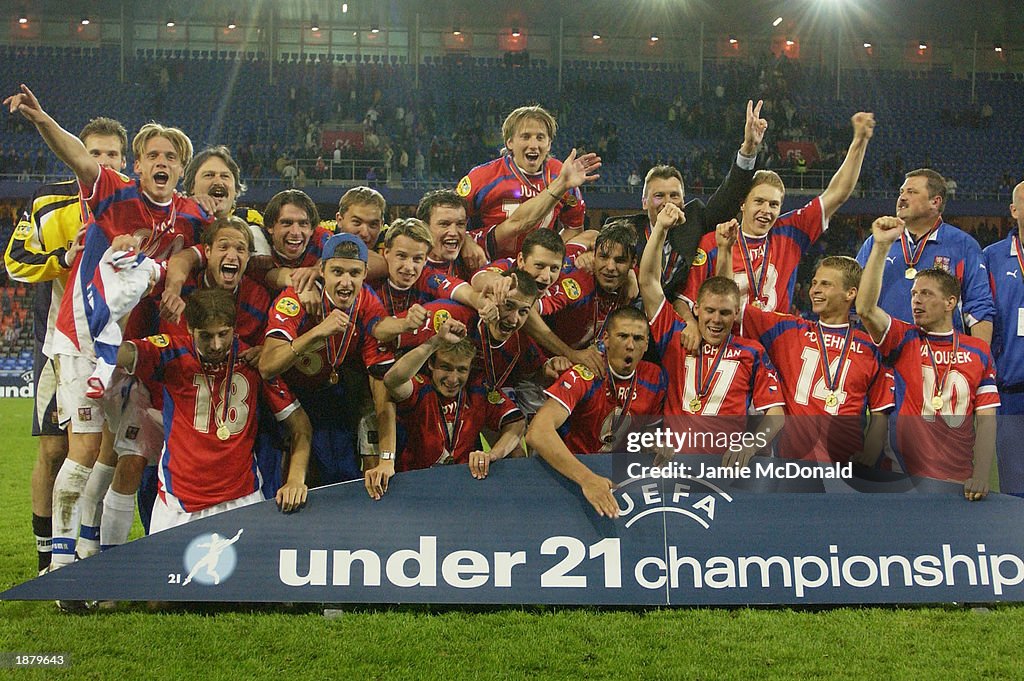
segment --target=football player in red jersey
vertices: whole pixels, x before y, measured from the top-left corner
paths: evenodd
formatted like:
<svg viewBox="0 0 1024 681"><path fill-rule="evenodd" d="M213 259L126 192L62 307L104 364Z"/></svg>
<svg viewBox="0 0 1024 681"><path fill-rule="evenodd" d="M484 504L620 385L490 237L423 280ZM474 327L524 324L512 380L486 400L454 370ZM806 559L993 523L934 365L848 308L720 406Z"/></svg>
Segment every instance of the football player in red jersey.
<svg viewBox="0 0 1024 681"><path fill-rule="evenodd" d="M469 203L469 214L474 222L474 230L483 240L490 229L506 221L526 202L546 192L550 193L553 201L536 228L560 231L565 242L579 234L583 227L585 208L578 186L571 188L554 184L563 170L561 162L550 157L551 146L557 130L557 124L553 116L540 106L524 106L516 109L507 116L502 126L502 135L505 145L499 158L472 169L458 184L457 191ZM513 239L503 239L490 254L491 258L512 257L519 251L526 231L514 230ZM600 160L590 154L577 159L571 153L567 161L579 161L586 174L600 166Z"/></svg>
<svg viewBox="0 0 1024 681"><path fill-rule="evenodd" d="M755 173L751 187L741 207L742 217L739 236L733 248L733 264L735 279L741 290L743 306L749 303L768 311L789 312L800 259L809 248L829 228L829 219L850 196L856 185L869 141L875 126L873 114L859 111L851 119L854 135L845 159L822 194L800 208L780 216L786 186L774 171L760 170ZM702 237L694 264L690 269L683 294L692 303L702 282L717 272L717 248L714 233L710 232Z"/></svg>
<svg viewBox="0 0 1024 681"><path fill-rule="evenodd" d="M641 297L657 348L669 377L669 385L664 412L666 416L700 415L727 417L707 424L706 431L735 432L746 429L746 416L751 408L766 415L758 429L766 435L756 446L730 449L722 461L727 465L746 465L757 450L776 436L784 423L783 399L774 367L760 343L735 337L731 331L739 313L740 301L739 289L731 279L713 277L703 283L697 295L696 318L702 341L696 352L689 352L682 343L682 332L685 324L665 298L661 284L662 251L668 228L680 224L681 208L669 203L658 216L640 263Z"/></svg>
<svg viewBox="0 0 1024 681"><path fill-rule="evenodd" d="M888 429L888 413L894 406L893 379L868 334L850 321L850 313L861 280L861 266L848 256L828 256L820 262L812 280L809 293L813 312L820 317L814 322L779 312L766 312L751 305L743 309L741 323L742 336L762 342L778 372L786 403L787 424L781 435L778 452L782 457L824 462L844 462L851 460L872 467L881 455ZM732 247L738 228L734 220L718 226L719 269L731 274ZM865 413L871 414L866 435L864 431Z"/></svg>
<svg viewBox="0 0 1024 681"><path fill-rule="evenodd" d="M100 341L92 332L118 320L110 320L98 272L100 259L111 245L121 250L131 243L164 267L170 255L197 242L201 227L210 221L214 202L208 196L189 199L176 193L176 186L193 152L191 141L182 131L152 123L143 126L132 141L137 181L99 164L79 139L60 126L42 107L28 86L21 85L19 92L3 100L11 113L18 112L32 123L53 152L73 170L80 186L83 209L92 213L82 249L74 261L56 321L53 351L56 358L58 415L61 423L69 423L69 451L54 483L53 506L54 537L51 567L58 568L73 561L76 530L73 510L86 485L89 474L99 454L104 426L107 420L107 407L99 400L88 396L87 382L101 357L109 367L116 359L117 347ZM120 418L115 407L108 416ZM147 308L156 303L147 300Z"/></svg>
<svg viewBox="0 0 1024 681"><path fill-rule="evenodd" d="M646 318L637 308L627 307L612 311L603 334L607 366L605 376L599 377L582 365L575 365L544 392L549 397L531 422L526 438L528 446L538 452L553 468L580 485L584 495L600 515L618 517L618 506L611 493L612 481L594 473L573 456L607 450L628 430L634 416L661 415L668 382L662 367L641 360L648 346L648 330Z"/></svg>
<svg viewBox="0 0 1024 681"><path fill-rule="evenodd" d="M287 426L292 444L287 479L277 493L277 503L283 512L295 511L305 502L307 491L305 480L312 426L299 404L283 385L262 379L256 369L238 357L242 347L234 333L236 303L231 293L219 288L200 290L189 297L184 314L188 328L188 336L159 335L124 343L119 350L118 365L137 376L161 382L169 405L164 411L164 448L160 463L160 492L153 513L151 531L156 532L204 517L264 500L253 454L257 429L257 399L265 398L276 418Z"/></svg>
<svg viewBox="0 0 1024 681"><path fill-rule="evenodd" d="M893 318L877 305L889 247L904 233L904 221L896 217L879 217L872 225L873 246L865 267L857 300L857 312L886 361L895 369L897 422L895 428L895 452L905 472L911 475L962 482L967 500L983 499L988 493L990 472L995 457L996 409L1000 404L992 355L987 342L955 330L952 319L960 298L959 280L944 270L933 268L916 273L911 294L913 324Z"/></svg>
<svg viewBox="0 0 1024 681"><path fill-rule="evenodd" d="M408 321L386 316L382 302L365 282L367 250L363 242L351 234L332 235L323 248L323 315L310 315L304 310L294 289L288 287L278 297L271 311L259 364L261 373L267 378L283 374L287 383L308 406L307 410L315 426L313 452L321 482L334 482L361 477L356 438L358 424L371 391L379 414L385 399L383 387L374 380L381 378L392 360L378 349L378 342L388 342L407 329ZM395 435L391 429L381 434L381 442ZM355 407L341 411L337 405L346 402ZM382 444L383 449L394 452L394 444L391 438L389 446ZM372 379L367 387L367 373ZM382 429L390 424L381 422Z"/></svg>
<svg viewBox="0 0 1024 681"><path fill-rule="evenodd" d="M406 353L385 375L384 382L390 396L397 403L398 417L409 433L407 447L398 457L397 468L401 471L415 470L438 464L468 464L474 479L485 479L491 463L521 449L521 439L525 430L525 419L512 401L499 391L489 391L479 379L470 380L470 371L477 349L466 338L466 326L454 319L447 319L431 339ZM385 492L394 468L365 479L368 493L377 500ZM500 434L488 452L483 452L479 435L485 426ZM429 362L429 377L418 372Z"/></svg>

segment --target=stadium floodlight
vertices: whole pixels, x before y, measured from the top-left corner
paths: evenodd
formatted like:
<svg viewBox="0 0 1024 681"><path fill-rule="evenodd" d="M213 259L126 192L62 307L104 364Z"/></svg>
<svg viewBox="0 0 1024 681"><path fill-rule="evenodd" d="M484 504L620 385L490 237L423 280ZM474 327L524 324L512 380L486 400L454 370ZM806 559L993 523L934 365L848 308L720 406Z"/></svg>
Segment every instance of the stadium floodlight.
<svg viewBox="0 0 1024 681"><path fill-rule="evenodd" d="M650 39L651 43L656 42L659 40L659 36L658 36L655 34L651 34Z"/></svg>
<svg viewBox="0 0 1024 681"><path fill-rule="evenodd" d="M728 40L729 44L734 45L738 43L738 40L735 35L729 35Z"/></svg>
<svg viewBox="0 0 1024 681"><path fill-rule="evenodd" d="M313 14L311 22L311 32L319 32L320 29L319 24L319 18L317 14Z"/></svg>
<svg viewBox="0 0 1024 681"><path fill-rule="evenodd" d="M514 27L512 30L511 35L514 39L520 37L521 33L519 27Z"/></svg>
<svg viewBox="0 0 1024 681"><path fill-rule="evenodd" d="M86 26L90 24L90 20L87 16L83 16L81 20L81 25Z"/></svg>
<svg viewBox="0 0 1024 681"><path fill-rule="evenodd" d="M778 27L783 21L783 17L782 16L778 16L772 23L773 28L774 27Z"/></svg>

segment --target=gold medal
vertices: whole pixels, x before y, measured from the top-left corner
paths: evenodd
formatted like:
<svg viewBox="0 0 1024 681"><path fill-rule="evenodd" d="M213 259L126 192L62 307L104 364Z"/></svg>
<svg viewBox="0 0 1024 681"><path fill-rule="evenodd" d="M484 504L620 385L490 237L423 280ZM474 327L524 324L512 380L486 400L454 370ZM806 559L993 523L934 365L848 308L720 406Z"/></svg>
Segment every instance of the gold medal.
<svg viewBox="0 0 1024 681"><path fill-rule="evenodd" d="M230 436L230 432L226 424L222 424L218 426L216 433L218 438L222 441L228 440Z"/></svg>
<svg viewBox="0 0 1024 681"><path fill-rule="evenodd" d="M834 392L829 392L826 397L824 401L826 407L832 408L838 405L839 401L837 397Z"/></svg>
<svg viewBox="0 0 1024 681"><path fill-rule="evenodd" d="M695 397L689 403L689 408L692 413L696 413L700 411L702 404L700 399Z"/></svg>
<svg viewBox="0 0 1024 681"><path fill-rule="evenodd" d="M931 398L930 404L933 409L937 412L941 410L944 404L943 398L940 395L936 395Z"/></svg>
<svg viewBox="0 0 1024 681"><path fill-rule="evenodd" d="M764 304L758 299L759 300L755 300L750 304L754 307L758 309L762 309L764 308Z"/></svg>
<svg viewBox="0 0 1024 681"><path fill-rule="evenodd" d="M502 394L497 390L492 390L487 393L487 397L488 401L492 404L499 404L502 400Z"/></svg>
<svg viewBox="0 0 1024 681"><path fill-rule="evenodd" d="M917 275L917 269L911 266L905 270L905 278L909 280L913 280Z"/></svg>
<svg viewBox="0 0 1024 681"><path fill-rule="evenodd" d="M329 380L332 385L338 384L339 380L339 376L336 370L332 370L329 377Z"/></svg>

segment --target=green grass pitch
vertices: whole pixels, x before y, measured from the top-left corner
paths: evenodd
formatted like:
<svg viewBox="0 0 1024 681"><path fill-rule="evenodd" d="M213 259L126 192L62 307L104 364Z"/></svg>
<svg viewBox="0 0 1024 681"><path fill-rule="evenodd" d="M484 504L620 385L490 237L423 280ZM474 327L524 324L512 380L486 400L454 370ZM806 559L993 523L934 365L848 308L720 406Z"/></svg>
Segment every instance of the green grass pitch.
<svg viewBox="0 0 1024 681"><path fill-rule="evenodd" d="M814 611L771 609L689 609L619 610L528 608L479 611L408 608L346 609L337 617L325 618L318 609L215 607L153 611L141 603L81 616L61 614L51 602L0 602L0 653L68 653L71 667L61 670L0 668L0 679L49 679L61 676L78 679L241 679L291 674L293 678L407 679L434 678L672 679L825 678L1019 678L1024 675L1024 608L1004 605L984 611L950 606L912 609L844 608ZM36 560L30 522L29 477L36 445L29 435L30 401L5 399L0 410L0 590L33 577Z"/></svg>

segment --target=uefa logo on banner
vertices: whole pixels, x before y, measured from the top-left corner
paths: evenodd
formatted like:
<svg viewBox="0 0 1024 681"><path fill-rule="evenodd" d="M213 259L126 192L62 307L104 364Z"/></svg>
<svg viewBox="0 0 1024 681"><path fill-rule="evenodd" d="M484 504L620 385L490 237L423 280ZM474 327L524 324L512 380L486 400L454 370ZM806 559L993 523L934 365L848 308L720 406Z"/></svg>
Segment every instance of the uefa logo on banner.
<svg viewBox="0 0 1024 681"><path fill-rule="evenodd" d="M237 563L237 555L233 545L242 535L244 529L240 529L232 538L221 537L217 532L200 535L190 542L184 553L184 565L187 576L181 583L185 587L194 582L209 586L215 586L228 579L235 570Z"/></svg>

